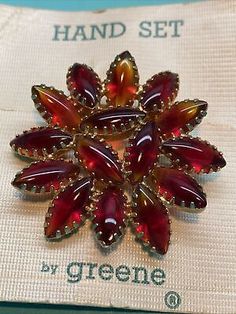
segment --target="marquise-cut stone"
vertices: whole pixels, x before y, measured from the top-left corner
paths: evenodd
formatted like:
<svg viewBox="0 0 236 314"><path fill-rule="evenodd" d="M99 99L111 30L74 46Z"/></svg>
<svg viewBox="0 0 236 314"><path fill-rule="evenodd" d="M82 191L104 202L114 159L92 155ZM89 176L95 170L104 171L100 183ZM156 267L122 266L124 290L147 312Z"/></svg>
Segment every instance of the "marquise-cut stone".
<svg viewBox="0 0 236 314"><path fill-rule="evenodd" d="M156 124L153 122L147 122L137 133L134 139L130 139L126 148L125 155L125 167L128 173L128 177L131 183L135 184L141 180L143 176L148 174L149 170L153 167L154 163L157 159L159 152L159 147L160 143L159 134L157 130Z"/></svg>
<svg viewBox="0 0 236 314"><path fill-rule="evenodd" d="M48 155L69 145L72 141L72 136L64 131L57 128L43 127L35 128L28 131L26 131L22 134L18 136L10 142L10 146L17 152L21 155L34 158L43 158Z"/></svg>
<svg viewBox="0 0 236 314"><path fill-rule="evenodd" d="M98 178L102 178L106 181L112 181L118 183L123 183L123 176L120 165L118 161L118 157L114 153L105 143L95 138L92 138L88 136L78 135L76 141L76 154L82 162L89 172L94 173Z"/></svg>
<svg viewBox="0 0 236 314"><path fill-rule="evenodd" d="M78 108L71 99L67 97L64 93L52 88L42 85L36 85L32 87L32 98L34 102L37 109L43 117L50 125L54 126L58 126L61 128L66 129L71 132L78 130L78 127L81 121L80 113L78 112Z"/></svg>
<svg viewBox="0 0 236 314"><path fill-rule="evenodd" d="M99 135L110 136L114 136L120 133L128 132L134 128L138 125L138 121L144 119L145 115L144 112L134 108L119 108L115 109L110 109L96 113L90 116L81 123L81 129L83 130L88 129L92 131L95 130Z"/></svg>
<svg viewBox="0 0 236 314"><path fill-rule="evenodd" d="M173 106L166 110L156 117L156 122L160 130L164 137L168 137L173 135L178 137L182 133L187 133L192 130L195 126L201 122L202 118L206 115L207 107L207 102L200 100L186 100L179 102L175 103Z"/></svg>
<svg viewBox="0 0 236 314"><path fill-rule="evenodd" d="M105 94L108 99L108 103L115 106L125 106L132 103L136 96L136 93L138 89L138 80L139 82L138 71L135 62L131 55L127 50L116 57L115 61L111 65L109 70L107 73L107 79L105 82Z"/></svg>
<svg viewBox="0 0 236 314"><path fill-rule="evenodd" d="M134 211L137 215L134 219L134 224L136 233L138 238L145 244L147 244L157 252L161 254L165 254L168 249L170 237L170 225L169 220L168 213L166 208L159 198L156 197L156 195L143 185L139 185L135 191L136 197Z"/></svg>
<svg viewBox="0 0 236 314"><path fill-rule="evenodd" d="M197 138L181 137L182 138L170 139L166 141L162 144L162 149L163 153L170 157L172 160L182 167L185 167L190 170L194 170L196 173L203 172L207 173L210 171L216 171L225 166L226 162L221 153L213 146L204 141Z"/></svg>
<svg viewBox="0 0 236 314"><path fill-rule="evenodd" d="M92 186L92 182L90 178L85 178L75 181L74 183L68 186L57 195L52 202L52 206L50 206L45 220L45 236L50 240L62 237L71 233L80 227L84 221L87 216L86 207L89 203L89 198L91 191Z"/></svg>
<svg viewBox="0 0 236 314"><path fill-rule="evenodd" d="M148 111L159 110L165 105L167 105L175 99L177 95L179 83L178 75L174 73L168 71L166 72L162 72L153 76L143 87L143 91L140 96L140 102L144 110Z"/></svg>
<svg viewBox="0 0 236 314"><path fill-rule="evenodd" d="M79 103L88 107L92 108L100 101L101 95L101 82L98 76L91 68L84 64L75 63L71 67L68 72L67 77L67 85L70 92L71 96L77 99Z"/></svg>
<svg viewBox="0 0 236 314"><path fill-rule="evenodd" d="M61 185L68 183L69 179L76 179L78 175L80 170L78 165L68 162L61 160L46 160L32 163L29 167L25 168L18 174L16 176L12 183L15 187L36 193L45 192L49 192L52 190L56 190L60 189Z"/></svg>
<svg viewBox="0 0 236 314"><path fill-rule="evenodd" d="M102 195L99 198L95 205L95 208L93 212L94 217L93 222L95 226L95 232L100 243L104 246L109 246L114 243L120 238L122 234L122 230L125 226L125 198L122 191L118 187L110 186L104 190Z"/></svg>
<svg viewBox="0 0 236 314"><path fill-rule="evenodd" d="M178 169L162 167L156 167L152 173L155 179L155 186L158 193L168 201L170 201L176 205L185 207L193 209L195 208L199 209L204 208L207 206L206 196L201 187L191 176Z"/></svg>

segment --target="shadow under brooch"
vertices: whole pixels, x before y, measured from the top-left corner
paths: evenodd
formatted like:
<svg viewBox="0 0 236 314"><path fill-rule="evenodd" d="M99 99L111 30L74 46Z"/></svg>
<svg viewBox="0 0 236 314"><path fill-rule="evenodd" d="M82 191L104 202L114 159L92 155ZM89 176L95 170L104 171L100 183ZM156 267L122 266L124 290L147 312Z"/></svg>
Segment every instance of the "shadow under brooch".
<svg viewBox="0 0 236 314"><path fill-rule="evenodd" d="M170 224L168 206L174 206L192 213L197 213L206 207L206 196L201 187L190 173L208 173L224 167L226 163L221 153L213 146L199 138L193 138L187 134L200 122L207 112L207 102L198 99L175 102L179 86L178 75L167 71L155 75L142 86L139 85L139 75L135 60L127 50L117 56L107 72L107 77L103 83L96 73L86 65L76 63L70 67L67 76L67 84L70 94L69 98L63 92L44 85L36 85L32 87L32 98L38 111L49 125L44 127L35 127L14 138L10 144L14 151L21 155L37 160L17 174L12 184L23 191L38 193L55 193L45 219L45 235L48 240L56 240L70 235L80 228L87 218L91 219L99 243L104 247L110 247L123 235L125 226L130 224L136 236L149 251L164 254L168 251L170 236ZM169 163L163 162L162 155L166 156Z"/></svg>

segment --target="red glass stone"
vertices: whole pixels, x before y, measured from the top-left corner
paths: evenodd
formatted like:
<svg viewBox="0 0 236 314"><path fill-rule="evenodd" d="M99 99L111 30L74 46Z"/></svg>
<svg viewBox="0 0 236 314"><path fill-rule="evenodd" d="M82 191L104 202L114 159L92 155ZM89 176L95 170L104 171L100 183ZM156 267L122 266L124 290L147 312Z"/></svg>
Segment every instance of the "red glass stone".
<svg viewBox="0 0 236 314"><path fill-rule="evenodd" d="M46 160L32 163L29 167L25 168L18 174L16 176L12 183L15 187L36 193L45 192L50 192L51 189L56 190L60 189L61 184L65 184L71 179L76 179L79 173L79 167L71 162L67 162L62 160Z"/></svg>
<svg viewBox="0 0 236 314"><path fill-rule="evenodd" d="M135 192L137 196L135 201L137 206L134 207L134 211L137 215L134 219L135 230L138 238L145 244L149 245L152 248L158 253L163 254L167 252L169 244L170 236L170 225L169 220L168 213L166 208L159 198L156 197L148 188L143 185L139 185L136 189Z"/></svg>
<svg viewBox="0 0 236 314"><path fill-rule="evenodd" d="M89 172L93 172L98 178L102 178L106 181L112 181L118 183L123 183L123 176L117 155L106 145L106 143L99 140L95 138L92 138L88 136L78 135L77 137L76 154L82 162Z"/></svg>
<svg viewBox="0 0 236 314"><path fill-rule="evenodd" d="M207 107L207 103L204 101L195 99L197 100L187 100L175 103L174 105L156 117L156 121L161 133L165 137L178 136L182 133L187 133L192 130L195 126L201 122L202 118L206 115Z"/></svg>
<svg viewBox="0 0 236 314"><path fill-rule="evenodd" d="M68 186L57 195L52 202L52 206L50 206L45 220L45 236L50 240L62 237L66 235L70 234L76 230L82 225L84 221L87 216L86 207L89 203L89 198L91 191L92 186L92 182L90 178L85 178L76 181Z"/></svg>
<svg viewBox="0 0 236 314"><path fill-rule="evenodd" d="M179 79L177 74L168 71L166 72L162 72L153 76L151 79L147 81L143 87L143 91L140 96L140 102L144 110L149 111L157 110L162 109L163 105L167 105L175 99L177 95L179 84Z"/></svg>
<svg viewBox="0 0 236 314"><path fill-rule="evenodd" d="M76 98L78 102L92 109L100 101L101 95L101 82L98 76L91 68L84 64L74 63L69 69L67 76L67 85L69 90L72 97Z"/></svg>
<svg viewBox="0 0 236 314"><path fill-rule="evenodd" d="M207 203L206 196L201 187L191 176L178 169L162 167L156 167L152 173L155 179L155 185L158 193L162 196L168 201L176 205L193 209L197 208L198 209L206 207Z"/></svg>
<svg viewBox="0 0 236 314"><path fill-rule="evenodd" d="M84 130L87 128L92 131L95 130L100 135L105 135L114 136L120 133L128 132L137 126L139 120L144 119L145 113L137 109L131 108L118 108L116 109L110 109L96 113L90 116L81 123L81 129Z"/></svg>
<svg viewBox="0 0 236 314"><path fill-rule="evenodd" d="M109 246L115 242L120 238L122 234L122 230L125 226L125 204L126 200L121 190L117 187L113 186L108 186L103 192L94 206L95 208L93 212L94 217L93 222L95 226L95 232L100 243L104 246Z"/></svg>
<svg viewBox="0 0 236 314"><path fill-rule="evenodd" d="M105 82L105 94L108 100L106 101L110 104L114 106L125 106L132 103L136 96L136 93L138 89L138 83L139 79L138 72L134 59L127 50L116 57L114 61L111 65L109 70L107 73L107 79Z"/></svg>
<svg viewBox="0 0 236 314"><path fill-rule="evenodd" d="M183 167L187 167L189 170L193 170L197 173L202 172L208 173L210 171L216 171L225 166L226 162L221 153L213 146L204 141L197 138L181 137L182 138L170 139L166 141L162 144L162 149L163 153L170 157L173 161Z"/></svg>
<svg viewBox="0 0 236 314"><path fill-rule="evenodd" d="M67 97L64 93L52 88L42 85L36 85L32 87L32 98L34 102L37 109L46 121L52 126L58 126L63 129L67 129L68 131L73 132L77 130L81 120L79 109L70 98Z"/></svg>
<svg viewBox="0 0 236 314"><path fill-rule="evenodd" d="M17 152L21 155L34 158L43 158L67 146L71 143L73 139L71 135L61 130L56 128L44 127L37 128L33 128L29 131L25 131L23 134L19 135L14 139L10 142L10 146Z"/></svg>
<svg viewBox="0 0 236 314"><path fill-rule="evenodd" d="M147 122L138 132L133 139L130 139L126 148L125 153L125 168L128 173L128 177L131 183L135 184L141 180L143 176L148 174L149 170L153 167L154 163L157 159L159 152L159 147L160 143L159 134L157 130L156 124L153 122Z"/></svg>

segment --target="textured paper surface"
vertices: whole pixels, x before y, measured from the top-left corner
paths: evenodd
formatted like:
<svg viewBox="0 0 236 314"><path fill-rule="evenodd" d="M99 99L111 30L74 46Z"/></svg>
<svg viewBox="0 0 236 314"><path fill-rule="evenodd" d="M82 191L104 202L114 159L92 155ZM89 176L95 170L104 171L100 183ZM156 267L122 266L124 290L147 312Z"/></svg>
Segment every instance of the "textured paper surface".
<svg viewBox="0 0 236 314"><path fill-rule="evenodd" d="M210 1L184 5L172 5L156 7L110 10L98 13L65 13L41 11L0 6L0 126L1 130L0 181L0 256L1 260L0 299L4 301L16 301L83 304L97 306L109 306L158 311L172 311L164 302L165 295L170 291L176 291L182 300L174 311L200 313L236 313L236 249L235 245L236 209L235 187L236 167L235 129L236 121L236 88L235 1L231 1ZM103 78L108 67L115 55L126 49L130 50L135 57L139 68L142 84L158 71L169 70L180 74L180 90L178 99L191 98L200 98L208 101L209 105L208 115L194 134L208 140L224 152L228 166L219 173L199 178L208 196L208 206L205 212L197 216L182 214L172 210L172 243L166 256L162 259L153 258L144 252L128 230L120 246L110 254L104 254L98 249L88 223L78 234L62 242L50 244L44 240L43 231L44 215L47 209L48 200L35 202L32 198L24 196L10 186L10 182L16 172L28 163L15 157L8 144L15 134L36 125L43 125L43 121L37 113L30 98L30 89L33 84L44 83L66 91L65 74L68 67L75 62L85 63L93 67ZM70 262L85 262L111 265L115 268L121 264L131 267L144 267L150 272L156 268L162 269L166 277L163 285L133 283L131 279L126 282L119 281L115 278L105 281L98 276L93 280L82 279L79 283L69 283L66 268ZM91 41L53 41L53 25L84 25L105 23L120 21L127 26L126 34L118 38L102 39ZM184 21L179 37L171 37L170 32L166 38L140 38L138 26L141 21L166 21L179 19ZM58 272L53 275L42 271L42 262L59 265Z"/></svg>

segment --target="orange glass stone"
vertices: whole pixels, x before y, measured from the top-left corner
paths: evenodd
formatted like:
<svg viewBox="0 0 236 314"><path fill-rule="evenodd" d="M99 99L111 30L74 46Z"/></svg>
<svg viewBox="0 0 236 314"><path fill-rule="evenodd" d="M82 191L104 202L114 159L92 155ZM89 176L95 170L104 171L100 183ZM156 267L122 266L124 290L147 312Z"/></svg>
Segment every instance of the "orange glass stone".
<svg viewBox="0 0 236 314"><path fill-rule="evenodd" d="M201 122L202 118L206 115L207 105L206 101L198 100L184 100L186 101L177 102L171 107L167 110L164 110L161 114L156 116L156 121L161 133L162 133L163 137L168 137L173 135L178 137L182 133L187 133L191 131L195 126Z"/></svg>
<svg viewBox="0 0 236 314"><path fill-rule="evenodd" d="M121 167L118 161L118 157L106 144L106 143L94 138L88 136L78 135L76 138L76 155L81 161L85 167L90 173L94 173L97 177L106 181L112 181L116 183L122 183L124 179L122 174Z"/></svg>
<svg viewBox="0 0 236 314"><path fill-rule="evenodd" d="M32 98L38 111L48 123L52 126L58 126L63 129L73 132L77 130L81 120L78 107L74 103L71 99L67 97L64 93L53 88L48 87L43 85L36 85L32 87Z"/></svg>
<svg viewBox="0 0 236 314"><path fill-rule="evenodd" d="M105 94L108 99L107 102L114 106L125 106L131 104L135 98L138 87L138 83L139 79L138 72L134 59L127 50L116 57L115 61L111 65L109 70L107 73L107 78L105 82Z"/></svg>

